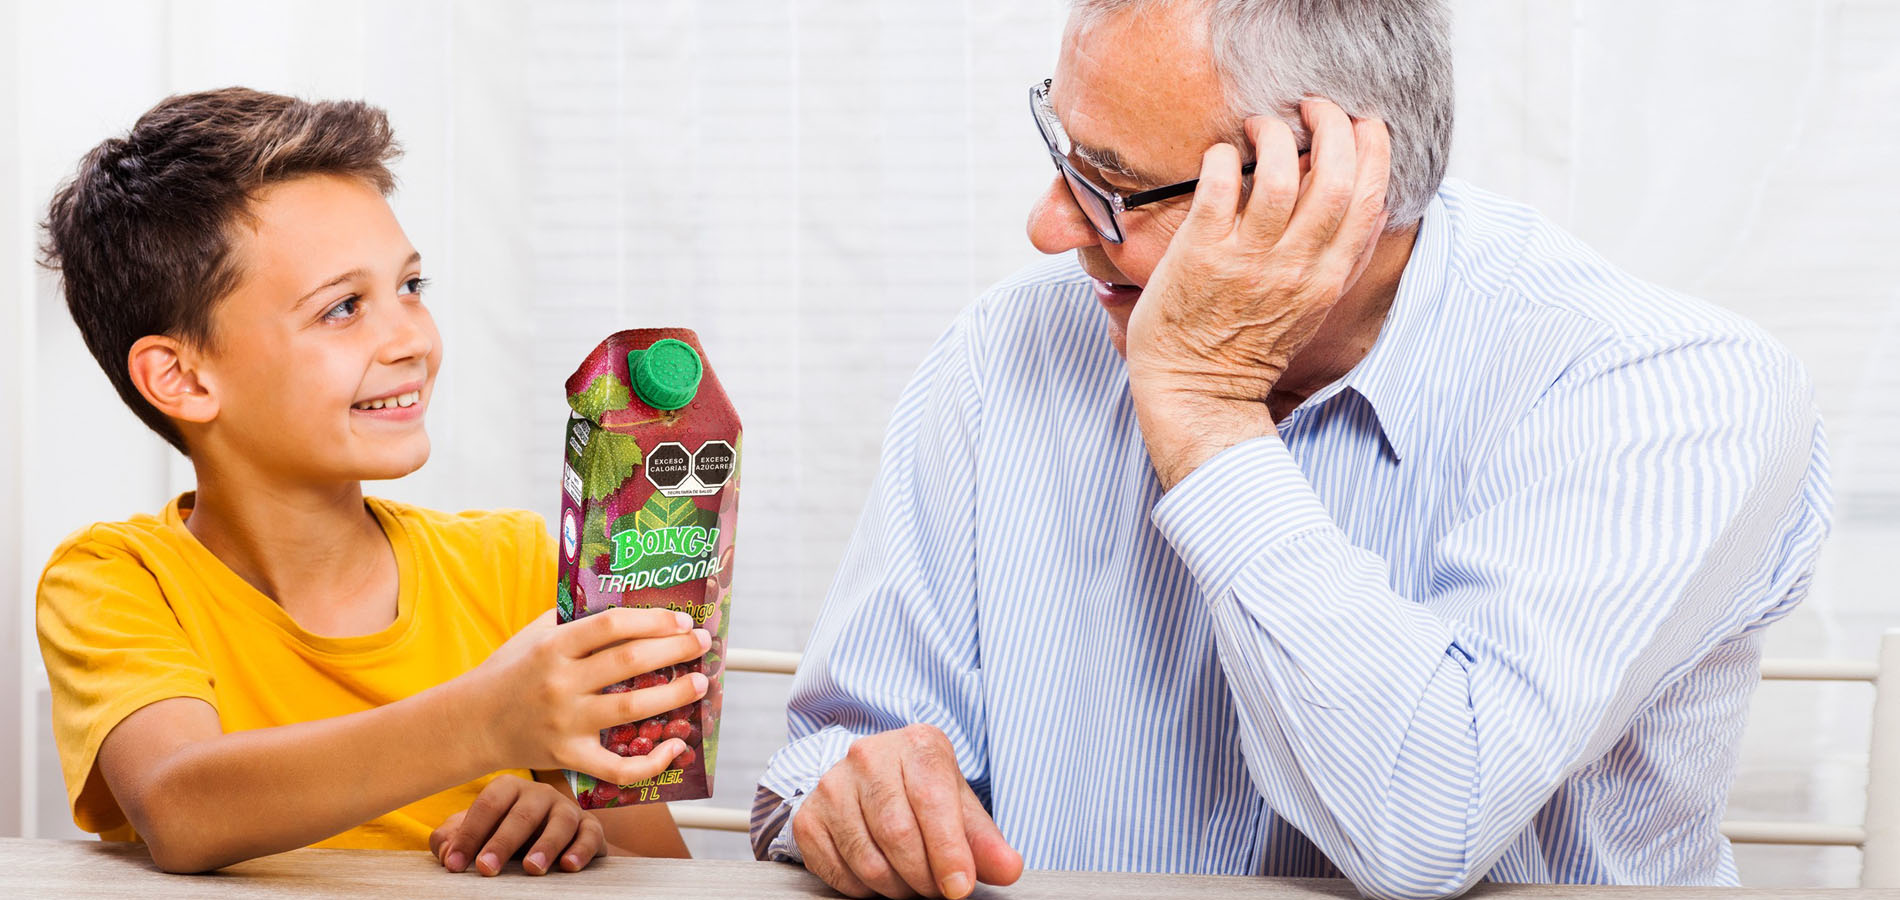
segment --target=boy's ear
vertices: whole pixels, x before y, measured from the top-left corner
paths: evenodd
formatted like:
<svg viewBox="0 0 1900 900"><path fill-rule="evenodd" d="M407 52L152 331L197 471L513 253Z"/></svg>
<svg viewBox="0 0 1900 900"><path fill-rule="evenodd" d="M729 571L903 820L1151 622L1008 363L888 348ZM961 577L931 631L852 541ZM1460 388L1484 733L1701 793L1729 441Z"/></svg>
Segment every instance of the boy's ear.
<svg viewBox="0 0 1900 900"><path fill-rule="evenodd" d="M170 418L197 423L206 423L215 418L219 408L218 400L198 369L198 355L176 339L160 335L148 335L135 342L127 355L130 378L141 394L153 407Z"/></svg>

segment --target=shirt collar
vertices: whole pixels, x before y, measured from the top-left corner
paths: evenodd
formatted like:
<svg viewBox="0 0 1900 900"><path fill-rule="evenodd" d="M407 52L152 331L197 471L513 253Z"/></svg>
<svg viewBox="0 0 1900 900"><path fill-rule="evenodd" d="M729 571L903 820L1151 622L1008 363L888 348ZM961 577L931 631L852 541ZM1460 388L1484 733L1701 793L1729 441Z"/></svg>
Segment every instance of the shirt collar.
<svg viewBox="0 0 1900 900"><path fill-rule="evenodd" d="M1345 376L1310 399L1308 406L1326 402L1343 390L1351 389L1367 401L1395 459L1402 460L1407 452L1417 446L1430 392L1421 389L1425 374L1421 366L1440 364L1426 349L1430 324L1448 288L1452 239L1450 223L1442 197L1435 196L1426 212L1394 298L1372 348Z"/></svg>

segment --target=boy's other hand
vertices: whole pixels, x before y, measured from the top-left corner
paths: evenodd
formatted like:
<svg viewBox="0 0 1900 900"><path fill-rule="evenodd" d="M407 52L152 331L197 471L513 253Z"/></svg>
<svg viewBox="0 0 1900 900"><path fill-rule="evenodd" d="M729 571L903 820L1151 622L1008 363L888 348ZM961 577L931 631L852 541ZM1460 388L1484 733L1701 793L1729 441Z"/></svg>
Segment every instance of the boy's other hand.
<svg viewBox="0 0 1900 900"><path fill-rule="evenodd" d="M579 871L605 849L604 831L600 822L559 789L514 775L502 775L487 785L469 809L447 818L430 836L430 849L450 872L464 872L472 860L477 872L488 877L498 874L506 861L524 849L522 869L530 875L542 875L552 870L558 855L558 867L567 872Z"/></svg>
<svg viewBox="0 0 1900 900"><path fill-rule="evenodd" d="M710 635L685 614L663 609L614 608L559 626L552 610L523 629L462 679L477 721L481 758L488 771L507 768L576 770L615 784L634 784L662 773L687 745L676 739L665 740L645 756L621 757L600 744L600 730L662 714L699 700L708 688L706 676L696 671L654 687L601 694L602 689L656 669L702 657L710 645Z"/></svg>

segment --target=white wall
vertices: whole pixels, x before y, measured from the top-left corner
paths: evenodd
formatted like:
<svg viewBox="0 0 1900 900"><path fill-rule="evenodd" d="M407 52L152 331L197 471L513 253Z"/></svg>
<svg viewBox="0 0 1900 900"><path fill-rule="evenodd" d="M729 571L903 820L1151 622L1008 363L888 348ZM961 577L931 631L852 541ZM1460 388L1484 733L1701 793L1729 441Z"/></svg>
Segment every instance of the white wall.
<svg viewBox="0 0 1900 900"><path fill-rule="evenodd" d="M0 426L0 677L7 679L0 691L0 834L19 834L21 821L21 793L26 780L20 755L31 719L21 708L32 695L17 685L31 682L23 659L25 614L19 588L24 570L22 496L24 473L20 427L24 420L22 405L34 365L26 335L32 334L32 306L23 300L31 283L29 257L19 249L29 243L30 204L21 162L27 138L22 130L10 127L0 139L0 319L7 337L0 341ZM11 51L18 38L8 38L6 55L0 57L0 122L18 123L23 61ZM10 3L0 3L0 35L18 35L18 9Z"/></svg>
<svg viewBox="0 0 1900 900"><path fill-rule="evenodd" d="M432 300L448 351L431 420L436 456L421 472L377 492L443 508L521 506L552 515L561 380L597 339L620 327L678 322L698 329L747 422L747 476L733 641L773 649L801 647L871 477L884 419L924 347L981 288L1035 256L1020 234L1027 201L1050 174L1024 110L1026 86L1051 68L1062 7L1058 0L895 3L870 0L562 0L532 4L193 0L0 3L0 354L0 607L0 671L21 673L16 690L0 690L0 774L0 833L71 834L49 736L29 600L39 565L64 533L87 522L153 509L189 485L189 472L122 407L80 344L52 281L31 269L32 222L81 154L167 93L236 83L315 96L362 96L387 107L408 150L396 209L438 283ZM1886 561L1900 536L1900 316L1890 211L1899 199L1900 15L1892 2L1829 0L1456 0L1460 104L1453 172L1535 203L1635 273L1709 298L1760 320L1805 358L1816 378L1834 443L1840 518L1814 598L1770 635L1774 654L1869 656L1878 629L1900 624ZM1737 815L1857 821L1868 697L1849 688L1777 685L1759 695L1734 808ZM762 762L783 736L784 678L733 676L718 799L744 805ZM1739 848L1749 884L1851 884L1856 852ZM707 855L739 855L731 836L694 837Z"/></svg>

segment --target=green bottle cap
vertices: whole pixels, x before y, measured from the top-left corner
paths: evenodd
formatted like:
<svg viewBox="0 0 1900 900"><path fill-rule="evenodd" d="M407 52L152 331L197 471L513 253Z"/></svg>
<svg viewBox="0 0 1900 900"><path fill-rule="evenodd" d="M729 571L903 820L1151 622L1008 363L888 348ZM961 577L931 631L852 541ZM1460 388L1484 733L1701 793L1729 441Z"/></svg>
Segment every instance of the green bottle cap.
<svg viewBox="0 0 1900 900"><path fill-rule="evenodd" d="M684 407L694 399L703 374L703 364L698 354L690 345L675 339L661 339L644 350L635 350L628 353L628 370L634 391L641 401L656 409L672 411Z"/></svg>

